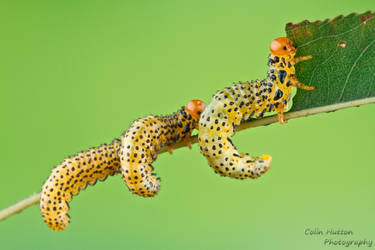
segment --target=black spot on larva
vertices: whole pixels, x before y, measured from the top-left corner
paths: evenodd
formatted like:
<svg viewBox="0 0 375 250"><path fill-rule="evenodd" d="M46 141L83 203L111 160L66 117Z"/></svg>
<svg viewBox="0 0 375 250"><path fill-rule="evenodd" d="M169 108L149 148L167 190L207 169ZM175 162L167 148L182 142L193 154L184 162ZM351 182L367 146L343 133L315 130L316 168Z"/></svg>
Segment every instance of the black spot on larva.
<svg viewBox="0 0 375 250"><path fill-rule="evenodd" d="M178 134L172 139L176 142L177 142L179 138L179 134Z"/></svg>
<svg viewBox="0 0 375 250"><path fill-rule="evenodd" d="M233 156L236 157L243 158L241 155L234 153L233 152Z"/></svg>
<svg viewBox="0 0 375 250"><path fill-rule="evenodd" d="M279 70L278 73L278 78L279 78L281 83L284 83L286 75L287 75L286 71L282 70Z"/></svg>
<svg viewBox="0 0 375 250"><path fill-rule="evenodd" d="M183 131L181 132L185 134L186 133L190 131L190 129L189 124L186 124Z"/></svg>
<svg viewBox="0 0 375 250"><path fill-rule="evenodd" d="M232 146L235 147L233 143L230 138L227 138L227 139Z"/></svg>
<svg viewBox="0 0 375 250"><path fill-rule="evenodd" d="M275 101L279 99L283 96L283 93L279 88L276 92L274 97L273 100L275 100Z"/></svg>
<svg viewBox="0 0 375 250"><path fill-rule="evenodd" d="M262 118L266 111L266 109L263 109L261 113L259 115L260 118Z"/></svg>
<svg viewBox="0 0 375 250"><path fill-rule="evenodd" d="M268 111L269 112L271 112L273 108L274 105L272 104L270 104Z"/></svg>

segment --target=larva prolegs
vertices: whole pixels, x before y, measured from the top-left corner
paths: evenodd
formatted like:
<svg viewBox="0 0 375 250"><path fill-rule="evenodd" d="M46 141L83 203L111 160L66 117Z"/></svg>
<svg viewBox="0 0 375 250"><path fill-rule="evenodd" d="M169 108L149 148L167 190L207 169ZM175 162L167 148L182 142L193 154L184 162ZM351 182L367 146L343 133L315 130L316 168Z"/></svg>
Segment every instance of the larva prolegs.
<svg viewBox="0 0 375 250"><path fill-rule="evenodd" d="M135 194L145 197L150 197L155 196L158 192L160 188L160 178L156 178L156 174L152 173L153 169L150 163L147 165L128 165L130 166L122 169L122 177L128 186L129 190Z"/></svg>
<svg viewBox="0 0 375 250"><path fill-rule="evenodd" d="M117 151L120 146L120 140L114 140L112 144L92 148L86 151L67 158L53 169L49 177L42 187L40 206L43 218L47 225L52 229L56 231L65 229L69 224L70 218L67 213L69 209L68 202L72 201L72 196L77 195L80 191L85 189L87 184L94 185L98 180L103 181L109 176L118 173L120 165L120 161L117 155Z"/></svg>
<svg viewBox="0 0 375 250"><path fill-rule="evenodd" d="M278 120L280 124L284 124L288 122L289 121L284 118L285 108L283 104L281 104L276 108L277 116Z"/></svg>

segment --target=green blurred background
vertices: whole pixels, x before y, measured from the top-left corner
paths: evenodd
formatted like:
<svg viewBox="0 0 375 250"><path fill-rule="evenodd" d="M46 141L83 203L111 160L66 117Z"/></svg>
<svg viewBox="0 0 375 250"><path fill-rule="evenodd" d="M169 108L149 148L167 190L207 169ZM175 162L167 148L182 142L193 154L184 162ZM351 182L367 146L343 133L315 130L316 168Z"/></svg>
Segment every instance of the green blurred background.
<svg viewBox="0 0 375 250"><path fill-rule="evenodd" d="M362 13L375 7L374 0L360 1L195 1L9 1L0 1L0 104L1 110L0 147L1 157L0 208L5 207L39 190L53 166L69 155L116 138L137 118L150 114L169 114L196 97L207 102L216 91L230 85L233 81L257 79L265 76L269 42L274 38L285 35L284 28L286 23L329 18L353 12ZM185 148L174 151L173 156L162 154L154 165L157 173L162 179L161 192L154 198L145 199L131 194L118 175L85 190L70 203L71 224L66 231L53 233L42 221L38 206L34 206L0 223L0 249L281 249L326 249L323 243L325 238L342 239L375 239L374 159L375 137L373 130L375 122L375 104L331 113L296 119L283 126L277 124L247 130L237 134L233 139L240 151L258 155L265 153L273 155L272 169L260 179L240 181L221 177L213 172L199 152L196 144L191 151ZM305 236L306 228L328 228L352 230L355 234L350 237Z"/></svg>

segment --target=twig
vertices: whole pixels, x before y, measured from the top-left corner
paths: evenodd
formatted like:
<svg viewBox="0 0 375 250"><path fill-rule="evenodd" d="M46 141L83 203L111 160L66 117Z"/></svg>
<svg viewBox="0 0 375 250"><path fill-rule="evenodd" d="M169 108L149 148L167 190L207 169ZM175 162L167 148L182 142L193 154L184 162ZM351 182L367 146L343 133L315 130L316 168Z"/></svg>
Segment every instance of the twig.
<svg viewBox="0 0 375 250"><path fill-rule="evenodd" d="M308 116L320 113L332 112L341 109L352 107L358 107L362 105L368 104L375 103L375 97L371 97L369 98L361 99L343 103L339 103L331 105L302 110L301 111L289 112L284 114L285 119L288 120L296 118ZM278 122L276 114L275 116L265 117L265 118L247 121L243 123L236 127L236 131L239 131L254 127L263 126ZM174 145L173 149L175 149L187 146L185 142L181 142ZM194 135L191 142L192 144L197 143L198 138ZM166 148L162 148L159 152L160 153L168 151Z"/></svg>
<svg viewBox="0 0 375 250"><path fill-rule="evenodd" d="M0 211L0 222L8 217L12 216L12 215L20 212L24 209L33 205L37 203L39 203L40 195L40 193L36 193L4 209Z"/></svg>
<svg viewBox="0 0 375 250"><path fill-rule="evenodd" d="M296 118L308 116L320 113L330 112L335 111L341 109L352 107L358 107L365 104L375 103L375 97L370 97L372 98L367 98L348 102L335 104L331 105L314 108L293 112L289 112L285 114L285 118L288 120ZM0 211L0 221L1 221L13 215L13 214L21 212L24 209L32 205L39 203L40 193L37 193L6 208ZM268 117L256 120L252 120L245 122L237 127L236 126L236 131L239 131L255 127L268 125L277 122L277 115ZM174 145L172 149L176 149L187 146L186 142L182 142ZM193 144L198 142L197 136L193 136L191 143ZM162 148L159 152L159 154L167 151L167 148Z"/></svg>

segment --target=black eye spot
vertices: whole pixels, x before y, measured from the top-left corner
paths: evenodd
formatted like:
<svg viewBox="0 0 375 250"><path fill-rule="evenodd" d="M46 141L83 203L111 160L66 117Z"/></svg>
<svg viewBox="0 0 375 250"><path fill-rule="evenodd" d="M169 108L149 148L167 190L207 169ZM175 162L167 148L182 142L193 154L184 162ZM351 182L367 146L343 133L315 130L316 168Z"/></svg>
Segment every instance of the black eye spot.
<svg viewBox="0 0 375 250"><path fill-rule="evenodd" d="M287 50L287 47L285 46L282 48L285 50Z"/></svg>

